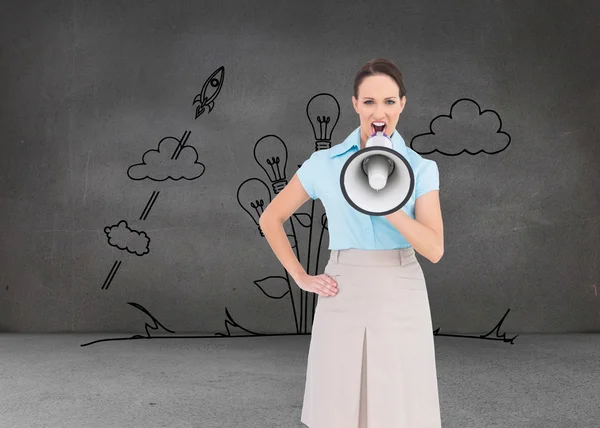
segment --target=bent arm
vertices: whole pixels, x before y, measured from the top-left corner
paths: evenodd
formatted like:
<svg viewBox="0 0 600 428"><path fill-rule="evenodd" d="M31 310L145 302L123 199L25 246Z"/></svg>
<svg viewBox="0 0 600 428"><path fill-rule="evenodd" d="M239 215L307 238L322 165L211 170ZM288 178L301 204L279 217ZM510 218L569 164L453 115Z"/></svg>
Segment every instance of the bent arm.
<svg viewBox="0 0 600 428"><path fill-rule="evenodd" d="M444 251L443 224L439 198L439 190L426 193L415 200L415 220L401 210L385 216L386 219L395 227L417 252L428 259L433 263L437 263L443 255Z"/></svg>
<svg viewBox="0 0 600 428"><path fill-rule="evenodd" d="M283 225L292 214L307 201L310 197L306 192L295 174L290 181L285 187L271 202L260 216L259 223L267 241L277 258L293 279L297 282L299 278L306 274L306 272L296 256L289 241Z"/></svg>

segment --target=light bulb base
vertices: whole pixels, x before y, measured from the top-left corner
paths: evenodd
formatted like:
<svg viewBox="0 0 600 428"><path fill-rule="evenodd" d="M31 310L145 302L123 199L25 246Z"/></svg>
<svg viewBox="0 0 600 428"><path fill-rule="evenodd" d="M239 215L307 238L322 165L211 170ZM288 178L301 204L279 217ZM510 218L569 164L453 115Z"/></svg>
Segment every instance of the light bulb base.
<svg viewBox="0 0 600 428"><path fill-rule="evenodd" d="M317 140L315 143L315 151L324 150L331 148L331 141L329 140Z"/></svg>
<svg viewBox="0 0 600 428"><path fill-rule="evenodd" d="M279 180L272 182L272 185L274 193L277 194L287 185L287 181L286 179L282 179L280 180Z"/></svg>

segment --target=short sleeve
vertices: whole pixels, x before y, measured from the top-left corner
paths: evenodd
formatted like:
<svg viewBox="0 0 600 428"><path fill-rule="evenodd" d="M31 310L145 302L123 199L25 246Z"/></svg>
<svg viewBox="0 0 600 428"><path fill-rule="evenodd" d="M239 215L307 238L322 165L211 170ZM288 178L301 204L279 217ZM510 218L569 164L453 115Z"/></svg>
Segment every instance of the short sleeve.
<svg viewBox="0 0 600 428"><path fill-rule="evenodd" d="M419 197L433 190L439 190L439 171L436 162L428 159L425 159L418 171L415 178L415 200Z"/></svg>
<svg viewBox="0 0 600 428"><path fill-rule="evenodd" d="M312 200L317 199L315 185L318 171L317 166L317 160L316 156L318 152L314 152L300 167L297 171L296 174L299 180L306 192Z"/></svg>

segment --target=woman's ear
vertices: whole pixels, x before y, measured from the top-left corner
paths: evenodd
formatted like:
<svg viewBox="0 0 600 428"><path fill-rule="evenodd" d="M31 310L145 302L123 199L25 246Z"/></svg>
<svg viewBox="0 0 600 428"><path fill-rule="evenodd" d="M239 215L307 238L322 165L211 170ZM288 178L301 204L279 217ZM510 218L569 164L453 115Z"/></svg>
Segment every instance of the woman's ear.
<svg viewBox="0 0 600 428"><path fill-rule="evenodd" d="M400 108L400 113L402 112L406 104L406 96L403 96L400 100L401 110Z"/></svg>
<svg viewBox="0 0 600 428"><path fill-rule="evenodd" d="M358 113L357 108L357 100L353 95L352 98L352 102L355 112Z"/></svg>

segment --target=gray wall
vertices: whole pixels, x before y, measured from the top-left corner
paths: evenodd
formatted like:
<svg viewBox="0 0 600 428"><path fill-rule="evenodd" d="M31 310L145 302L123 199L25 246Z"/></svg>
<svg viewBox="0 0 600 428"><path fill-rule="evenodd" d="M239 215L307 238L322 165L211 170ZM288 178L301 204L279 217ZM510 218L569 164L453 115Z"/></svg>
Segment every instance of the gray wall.
<svg viewBox="0 0 600 428"><path fill-rule="evenodd" d="M330 135L332 145L341 142L359 123L351 104L353 76L363 63L379 55L394 60L405 74L409 100L397 128L411 147L439 164L446 253L437 265L419 256L427 279L434 327L445 333L489 332L503 318L499 333L600 331L600 214L599 82L600 7L597 2L409 1L366 2L166 1L149 2L5 1L0 21L0 120L1 142L0 330L12 332L143 332L153 319L172 332L205 334L292 333L309 331L313 295L303 296L292 280L289 289L284 272L248 212L238 204L238 190L244 181L253 178L241 193L245 203L275 196L271 180L254 159L254 146L264 137L285 143L287 180L316 147L306 105L317 94L322 105L339 102L339 120ZM313 213L311 269L321 272L328 256L326 230L317 256L323 210L320 202L308 203L298 212ZM306 264L309 238L306 215L294 217L285 228L298 239L298 252ZM195 98L207 82L206 97L220 88L212 107L196 117ZM222 66L225 74L212 87L209 77ZM186 146L171 160L179 138ZM149 166L129 169L143 161Z"/></svg>

